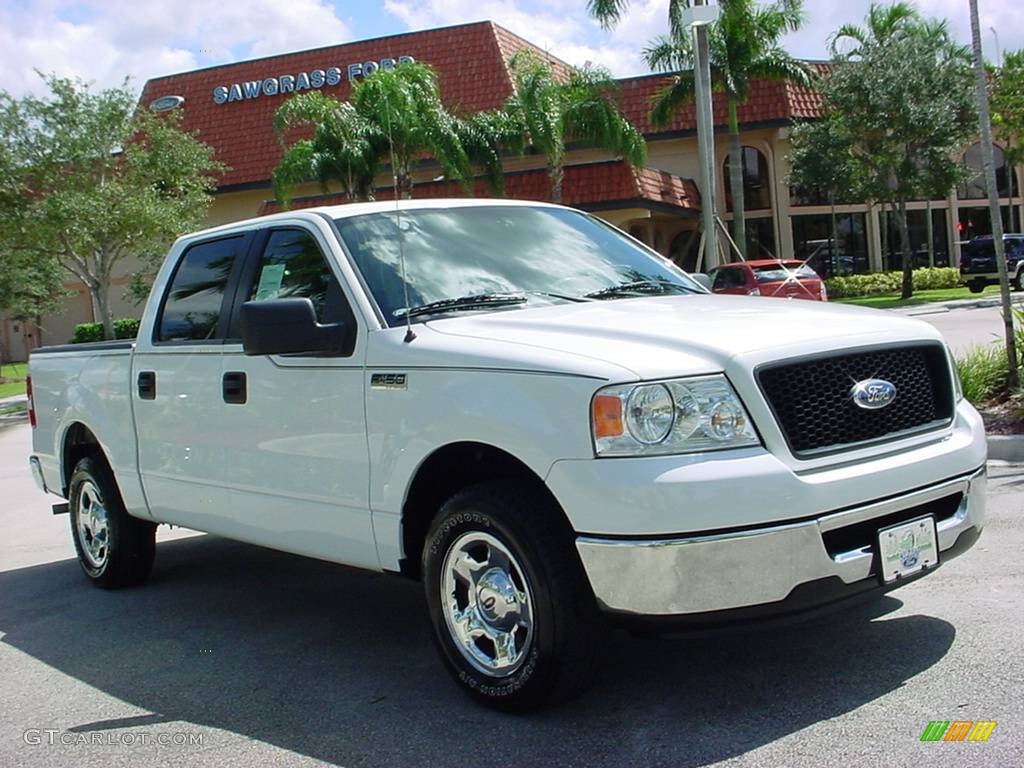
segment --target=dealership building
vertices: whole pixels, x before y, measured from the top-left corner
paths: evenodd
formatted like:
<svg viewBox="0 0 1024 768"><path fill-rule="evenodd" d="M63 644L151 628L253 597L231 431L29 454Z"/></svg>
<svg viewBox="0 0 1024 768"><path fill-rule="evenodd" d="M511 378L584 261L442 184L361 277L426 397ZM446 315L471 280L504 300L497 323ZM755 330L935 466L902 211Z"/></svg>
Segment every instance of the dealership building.
<svg viewBox="0 0 1024 768"><path fill-rule="evenodd" d="M269 179L283 151L271 123L275 109L292 94L316 89L344 101L354 81L410 59L431 65L438 73L443 100L452 112L463 115L499 107L513 93L512 55L525 48L550 61L556 71L568 71L569 65L492 22L480 22L337 45L155 78L145 84L140 103L147 108L182 111L184 126L215 149L217 159L226 165L206 222L212 226L278 210ZM790 188L788 181L789 134L794 121L813 119L819 114L820 100L815 91L787 82L754 81L747 103L740 108L749 258L797 256L826 276L899 268L898 238L893 217L864 203L838 205L838 243L829 247L831 207L825 199ZM651 99L665 82L664 74L619 79L620 104L625 116L641 130L648 143L648 160L644 168L631 168L613 155L585 147L569 148L562 202L598 214L692 271L698 264L701 199L697 190L698 160L694 109L683 109L669 127L655 128L648 119ZM945 198L910 204L910 230L918 263L928 265L927 232L931 216L935 265L957 265L961 241L990 232L979 145L966 149L964 160L977 174ZM76 324L95 319L85 286L69 282L70 296L61 313L41 318L38 324L0 321L1 361L24 360L32 346L67 342ZM550 195L544 157L531 153L505 158L506 197L545 200ZM728 144L724 98L715 97L715 153L718 170L717 207L726 223L732 218L727 171ZM416 198L466 196L463 187L442 179L435 162L424 160L418 170L414 192ZM121 297L136 264L126 263L114 280L110 299L116 317L137 315L142 309ZM1018 205L1010 227L1009 170L996 146L997 174L1007 230L1019 229L1024 210ZM338 195L322 195L317 184L295 189L294 207L344 202ZM379 178L378 200L392 197L391 177ZM476 195L488 195L483 182L476 183Z"/></svg>

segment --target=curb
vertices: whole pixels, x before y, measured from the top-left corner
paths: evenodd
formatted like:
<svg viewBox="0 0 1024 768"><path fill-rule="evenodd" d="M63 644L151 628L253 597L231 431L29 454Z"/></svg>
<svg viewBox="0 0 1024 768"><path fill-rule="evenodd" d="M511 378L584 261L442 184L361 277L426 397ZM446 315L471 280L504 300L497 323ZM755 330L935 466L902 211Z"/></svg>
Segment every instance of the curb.
<svg viewBox="0 0 1024 768"><path fill-rule="evenodd" d="M956 309L966 308L970 309L996 307L1001 306L1001 298L997 296L980 299L965 299L946 302L936 302L932 304L926 304L908 308L895 310L911 316L925 314L932 314L946 312ZM1019 305L1024 304L1024 294L1017 293L1011 296L1011 305Z"/></svg>
<svg viewBox="0 0 1024 768"><path fill-rule="evenodd" d="M987 439L989 459L1001 460L1013 462L1024 462L1024 435L989 435Z"/></svg>

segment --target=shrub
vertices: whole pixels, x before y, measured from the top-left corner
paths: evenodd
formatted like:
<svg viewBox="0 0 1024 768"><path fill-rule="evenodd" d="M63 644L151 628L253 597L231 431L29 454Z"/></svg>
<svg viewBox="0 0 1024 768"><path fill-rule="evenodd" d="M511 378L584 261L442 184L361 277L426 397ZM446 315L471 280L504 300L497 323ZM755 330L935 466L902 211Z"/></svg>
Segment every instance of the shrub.
<svg viewBox="0 0 1024 768"><path fill-rule="evenodd" d="M139 329L140 321L134 318L122 318L114 321L115 337L118 339L132 339L136 338Z"/></svg>
<svg viewBox="0 0 1024 768"><path fill-rule="evenodd" d="M97 342L103 340L103 328L102 323L81 323L76 326L70 344Z"/></svg>
<svg viewBox="0 0 1024 768"><path fill-rule="evenodd" d="M93 323L82 323L77 325L70 343L74 344L95 342L102 341L104 336L102 323L91 322ZM114 321L115 339L134 339L137 335L140 321L133 318L122 318Z"/></svg>
<svg viewBox="0 0 1024 768"><path fill-rule="evenodd" d="M848 298L899 292L902 285L902 273L897 271L852 275L827 279L826 286L830 298ZM963 285L958 268L922 268L913 271L913 284L915 290L929 290L955 288Z"/></svg>
<svg viewBox="0 0 1024 768"><path fill-rule="evenodd" d="M1005 349L1001 346L994 344L975 348L965 355L956 360L956 367L965 399L976 405L987 401L1006 389L1009 370Z"/></svg>

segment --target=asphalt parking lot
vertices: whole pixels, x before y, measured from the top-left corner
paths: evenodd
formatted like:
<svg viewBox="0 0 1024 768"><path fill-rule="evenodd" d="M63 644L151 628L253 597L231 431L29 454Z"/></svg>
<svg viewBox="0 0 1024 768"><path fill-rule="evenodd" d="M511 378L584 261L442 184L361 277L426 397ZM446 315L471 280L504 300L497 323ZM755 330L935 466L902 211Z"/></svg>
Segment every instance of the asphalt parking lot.
<svg viewBox="0 0 1024 768"><path fill-rule="evenodd" d="M603 672L585 697L560 709L526 717L504 716L478 708L455 689L435 657L417 584L208 537L164 533L152 581L140 589L106 593L86 585L72 556L66 518L49 515L49 499L35 490L27 470L28 427L0 429L0 484L6 501L0 515L0 766L314 766L514 765L637 766L771 765L1024 766L1024 525L1024 466L992 465L988 527L977 547L936 574L861 608L785 629L703 640L640 639L612 630L604 637ZM921 743L920 734L931 720L996 720L998 725L986 743Z"/></svg>

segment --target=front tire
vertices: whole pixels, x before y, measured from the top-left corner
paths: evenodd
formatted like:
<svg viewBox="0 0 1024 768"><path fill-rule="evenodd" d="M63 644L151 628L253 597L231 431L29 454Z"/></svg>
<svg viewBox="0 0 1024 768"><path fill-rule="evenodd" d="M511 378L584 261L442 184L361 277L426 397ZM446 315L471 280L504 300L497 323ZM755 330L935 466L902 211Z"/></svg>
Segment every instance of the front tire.
<svg viewBox="0 0 1024 768"><path fill-rule="evenodd" d="M460 687L483 705L507 711L527 711L562 701L579 692L590 680L598 615L590 587L575 550L572 534L560 510L547 495L510 482L474 486L453 496L441 509L428 534L423 554L423 573L429 614L440 655Z"/></svg>
<svg viewBox="0 0 1024 768"><path fill-rule="evenodd" d="M1024 291L1024 266L1018 270L1018 271L1015 277L1012 281L1011 284L1014 290L1019 291Z"/></svg>
<svg viewBox="0 0 1024 768"><path fill-rule="evenodd" d="M111 472L104 463L88 456L80 460L76 466L69 485L69 499L71 532L79 562L84 573L94 585L110 589L135 585L145 580L150 573L155 555L155 524L130 516L125 509Z"/></svg>

